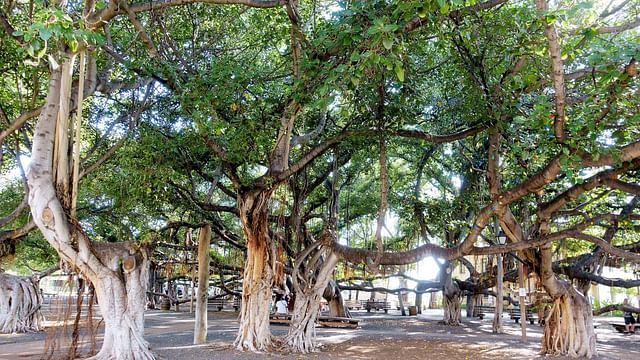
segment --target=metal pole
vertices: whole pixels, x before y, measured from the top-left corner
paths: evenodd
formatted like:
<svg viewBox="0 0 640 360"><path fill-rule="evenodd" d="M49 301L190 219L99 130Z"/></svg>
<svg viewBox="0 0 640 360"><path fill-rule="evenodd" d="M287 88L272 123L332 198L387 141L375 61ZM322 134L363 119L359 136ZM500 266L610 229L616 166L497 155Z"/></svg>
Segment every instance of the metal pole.
<svg viewBox="0 0 640 360"><path fill-rule="evenodd" d="M524 273L524 267L522 263L519 263L519 288L520 286L519 293L519 300L521 316L521 322L520 320L521 325L522 341L525 342L527 341L526 332L526 312L525 295L524 297L521 290L525 288Z"/></svg>

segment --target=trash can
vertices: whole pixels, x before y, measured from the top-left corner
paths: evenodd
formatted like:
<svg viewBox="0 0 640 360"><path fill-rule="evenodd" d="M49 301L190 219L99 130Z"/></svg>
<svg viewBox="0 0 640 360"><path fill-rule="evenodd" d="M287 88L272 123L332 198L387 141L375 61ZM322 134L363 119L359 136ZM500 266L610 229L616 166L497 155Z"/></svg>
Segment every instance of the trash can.
<svg viewBox="0 0 640 360"><path fill-rule="evenodd" d="M417 307L415 306L409 306L408 309L409 311L409 315L412 316L416 316L417 314Z"/></svg>

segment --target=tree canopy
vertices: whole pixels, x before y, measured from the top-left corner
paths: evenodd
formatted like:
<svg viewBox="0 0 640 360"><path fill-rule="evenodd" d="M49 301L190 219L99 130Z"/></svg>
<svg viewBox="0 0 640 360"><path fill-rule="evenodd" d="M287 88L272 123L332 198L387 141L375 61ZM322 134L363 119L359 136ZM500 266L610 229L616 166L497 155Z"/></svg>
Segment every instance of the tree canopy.
<svg viewBox="0 0 640 360"><path fill-rule="evenodd" d="M0 257L18 251L30 254L38 267L53 262L44 244L51 244L66 262L86 250L82 244L133 241L159 248L184 241L187 229L211 223L219 259L231 265L254 269L270 284L276 261L298 269L318 249L330 265L342 259L344 268L364 263L371 272L385 266L412 264L429 255L453 261L465 255L518 251L529 267L539 274L552 298L560 298L569 290L559 285L557 275L598 282L597 268L606 257L611 265L638 261L638 169L640 158L637 56L640 50L638 1L566 1L448 0L426 1L166 0L136 3L123 0L52 1L6 2L0 6L0 69L0 108L2 163ZM240 333L236 343L240 348L261 349L265 344ZM493 222L508 234L508 245L495 246ZM56 223L62 214L71 231L69 238L51 223L49 208ZM37 182L53 168L52 195ZM59 199L61 211L50 203L34 206L44 194ZM550 261L553 249L576 262ZM47 138L47 121L56 127L56 140ZM40 156L51 141L55 146L50 159ZM79 271L91 273L91 255L87 257ZM156 250L156 257L166 257L167 251Z"/></svg>

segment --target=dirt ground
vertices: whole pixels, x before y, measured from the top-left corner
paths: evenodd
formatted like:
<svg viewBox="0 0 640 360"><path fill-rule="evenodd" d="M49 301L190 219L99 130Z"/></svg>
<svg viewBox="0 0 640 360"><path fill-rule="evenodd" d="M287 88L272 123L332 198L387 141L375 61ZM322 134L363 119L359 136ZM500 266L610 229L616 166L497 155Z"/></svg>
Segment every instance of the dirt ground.
<svg viewBox="0 0 640 360"><path fill-rule="evenodd" d="M358 310L352 315L361 320L359 329L339 329L317 328L317 336L322 345L319 352L307 355L287 354L259 354L234 351L231 345L238 329L237 313L229 311L209 311L209 321L208 344L200 346L193 346L193 314L153 310L146 313L145 336L160 359L177 359L181 360L200 359L376 359L384 360L437 359L537 359L540 347L541 327L527 324L527 342L520 341L520 326L504 316L505 334L496 335L491 332L491 316L483 320L463 318L463 325L458 327L441 326L438 321L442 316L442 311L430 310L416 317L403 317L396 311L373 313ZM608 322L621 322L622 318L596 318L599 359L640 359L640 335L624 336L615 332ZM0 359L39 359L46 358L44 351L46 332L41 333L0 335ZM276 337L286 333L286 326L274 325L271 331ZM89 345L85 343L83 349L88 349Z"/></svg>

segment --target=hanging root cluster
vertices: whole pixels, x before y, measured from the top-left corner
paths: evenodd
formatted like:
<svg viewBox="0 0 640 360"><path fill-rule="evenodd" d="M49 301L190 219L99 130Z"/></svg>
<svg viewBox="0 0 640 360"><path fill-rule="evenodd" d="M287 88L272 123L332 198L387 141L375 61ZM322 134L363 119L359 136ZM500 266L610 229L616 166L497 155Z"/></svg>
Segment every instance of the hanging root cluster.
<svg viewBox="0 0 640 360"><path fill-rule="evenodd" d="M20 277L4 273L0 273L0 333L11 333L34 332L42 330L44 325L44 318L41 312L42 298L39 292L38 284L28 277Z"/></svg>
<svg viewBox="0 0 640 360"><path fill-rule="evenodd" d="M45 350L43 358L51 360L58 359L71 359L89 356L96 353L96 336L98 324L93 322L93 306L95 302L93 287L91 283L80 277L76 278L70 271L65 286L66 294L62 294L50 305L54 312L54 320L58 324L47 329L47 336L45 340ZM85 296L85 289L89 289L88 296Z"/></svg>
<svg viewBox="0 0 640 360"><path fill-rule="evenodd" d="M315 351L317 346L315 327L319 311L320 302L329 282L338 259L332 252L330 247L321 247L322 241L335 240L335 233L330 229L325 229L322 239L311 245L297 258L293 273L293 282L296 295L296 300L294 304L294 309L288 333L284 339L290 352L307 353Z"/></svg>
<svg viewBox="0 0 640 360"><path fill-rule="evenodd" d="M444 295L444 317L442 323L446 325L454 326L458 326L462 323L460 322L461 310L461 302L459 294L449 295Z"/></svg>
<svg viewBox="0 0 640 360"><path fill-rule="evenodd" d="M545 319L544 333L542 340L542 349L541 354L556 356L580 357L591 358L597 355L596 348L596 338L593 325L591 307L586 298L574 289L571 289L566 295L556 299L551 310Z"/></svg>

